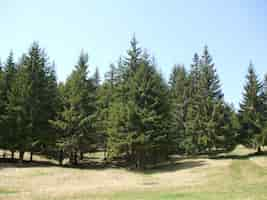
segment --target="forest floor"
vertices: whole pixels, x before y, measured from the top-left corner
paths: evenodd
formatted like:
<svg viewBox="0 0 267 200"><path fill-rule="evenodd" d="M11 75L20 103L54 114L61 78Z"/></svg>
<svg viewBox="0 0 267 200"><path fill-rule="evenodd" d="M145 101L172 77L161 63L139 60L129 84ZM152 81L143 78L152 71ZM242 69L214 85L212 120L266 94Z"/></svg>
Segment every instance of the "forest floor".
<svg viewBox="0 0 267 200"><path fill-rule="evenodd" d="M153 169L141 172L135 171L130 171L124 168L108 167L101 167L97 168L88 166L79 168L64 167L60 167L38 156L34 157L35 163L25 163L21 165L13 163L3 162L0 163L0 200L89 200L87 199L100 200L172 200L176 199L183 200L228 200L267 200L267 156L253 156L254 151L238 146L233 152L213 158L202 157L190 158L173 157L172 163ZM100 153L91 155L90 160L102 159Z"/></svg>

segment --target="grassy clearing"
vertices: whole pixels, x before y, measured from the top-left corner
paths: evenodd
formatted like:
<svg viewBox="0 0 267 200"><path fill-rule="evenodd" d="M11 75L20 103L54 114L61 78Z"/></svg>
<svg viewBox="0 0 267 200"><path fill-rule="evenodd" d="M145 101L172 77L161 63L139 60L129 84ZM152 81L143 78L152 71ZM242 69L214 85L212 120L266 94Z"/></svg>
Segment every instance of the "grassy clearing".
<svg viewBox="0 0 267 200"><path fill-rule="evenodd" d="M97 169L84 169L62 168L55 166L30 166L26 163L24 166L20 166L12 164L0 164L0 199L7 200L27 199L32 200L88 200L86 199L103 200L111 199L120 200L144 200L148 199L159 200L172 200L176 199L183 200L224 200L228 199L239 200L267 200L267 166L266 157L262 156L250 157L244 156L253 152L240 146L234 151L227 156L239 155L237 157L227 158L213 159L203 158L185 159L179 158L171 165L144 172L132 172L125 169L115 169L111 168ZM94 155L90 155L93 159L97 159L98 154Z"/></svg>

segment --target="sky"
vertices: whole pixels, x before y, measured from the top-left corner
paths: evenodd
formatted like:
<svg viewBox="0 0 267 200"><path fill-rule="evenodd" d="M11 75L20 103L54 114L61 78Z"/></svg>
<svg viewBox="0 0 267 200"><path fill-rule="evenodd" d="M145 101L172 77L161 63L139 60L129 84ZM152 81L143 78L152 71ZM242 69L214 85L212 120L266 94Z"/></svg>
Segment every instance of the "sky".
<svg viewBox="0 0 267 200"><path fill-rule="evenodd" d="M117 62L119 56L123 56L128 48L130 39L135 34L140 46L147 49L156 59L158 68L167 80L174 64L183 64L189 69L194 53L202 53L204 45L208 46L220 78L226 101L234 104L237 108L242 98L242 92L249 62L252 61L258 74L262 79L267 70L267 1L263 0L223 0L219 1L209 0L196 1L192 0L137 0L133 1L127 0L49 0L44 1L38 0L0 0L0 57L4 62L11 49L17 59L28 50L33 41L38 41L41 47L45 49L51 61L55 60L58 79L63 82L74 68L82 48L89 54L90 69L92 73L97 65L101 74L105 73L111 63Z"/></svg>

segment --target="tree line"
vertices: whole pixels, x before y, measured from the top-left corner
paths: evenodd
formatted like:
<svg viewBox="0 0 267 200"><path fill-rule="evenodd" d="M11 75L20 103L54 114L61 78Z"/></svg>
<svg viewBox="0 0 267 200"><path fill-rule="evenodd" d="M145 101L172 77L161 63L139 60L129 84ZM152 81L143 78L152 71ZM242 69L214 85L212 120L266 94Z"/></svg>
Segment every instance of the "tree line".
<svg viewBox="0 0 267 200"><path fill-rule="evenodd" d="M0 148L10 151L13 160L15 151L19 151L19 160L23 162L24 152L31 152L31 159L34 152L58 160L61 166L66 157L74 166L83 158L84 153L92 152L100 150L104 152L106 161L122 160L132 164L137 168L143 168L147 166L156 164L168 158L169 154L184 154L189 155L210 154L232 150L238 143L255 148L260 154L261 148L266 144L267 128L267 75L262 82L258 77L251 62L249 66L243 93L243 99L237 112L231 104L225 102L220 80L211 56L206 45L201 54L194 54L190 69L186 69L183 65L174 65L168 83L157 68L155 58L149 55L147 51L139 47L137 40L133 37L126 55L119 58L117 63L111 64L102 81L97 68L93 74L90 70L87 52L82 51L73 70L65 82L58 83L55 70L55 63L51 63L44 49L34 42L26 53L15 63L12 51L4 63L0 65Z"/></svg>

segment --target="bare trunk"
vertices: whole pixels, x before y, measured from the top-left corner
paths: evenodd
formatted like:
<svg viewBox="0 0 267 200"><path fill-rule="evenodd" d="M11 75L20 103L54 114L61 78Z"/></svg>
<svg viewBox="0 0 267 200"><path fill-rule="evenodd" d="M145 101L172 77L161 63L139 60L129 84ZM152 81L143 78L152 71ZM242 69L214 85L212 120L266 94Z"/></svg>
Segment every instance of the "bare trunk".
<svg viewBox="0 0 267 200"><path fill-rule="evenodd" d="M33 152L30 152L30 162L34 161L33 160Z"/></svg>
<svg viewBox="0 0 267 200"><path fill-rule="evenodd" d="M260 154L262 151L260 145L257 149L257 153Z"/></svg>
<svg viewBox="0 0 267 200"><path fill-rule="evenodd" d="M74 165L77 165L78 163L78 157L77 152L74 152Z"/></svg>
<svg viewBox="0 0 267 200"><path fill-rule="evenodd" d="M62 166L63 164L63 150L60 150L59 153L59 165Z"/></svg>
<svg viewBox="0 0 267 200"><path fill-rule="evenodd" d="M105 140L104 149L104 159L106 162L107 158L107 145Z"/></svg>
<svg viewBox="0 0 267 200"><path fill-rule="evenodd" d="M11 160L14 160L14 155L15 151L11 151Z"/></svg>
<svg viewBox="0 0 267 200"><path fill-rule="evenodd" d="M77 165L78 163L78 159L77 152L72 152L71 155L70 159L70 163L73 165Z"/></svg>
<svg viewBox="0 0 267 200"><path fill-rule="evenodd" d="M80 152L80 160L83 160L84 158L84 153L82 152Z"/></svg>
<svg viewBox="0 0 267 200"><path fill-rule="evenodd" d="M19 154L19 162L22 163L23 163L24 155L25 152L24 151L20 151Z"/></svg>

